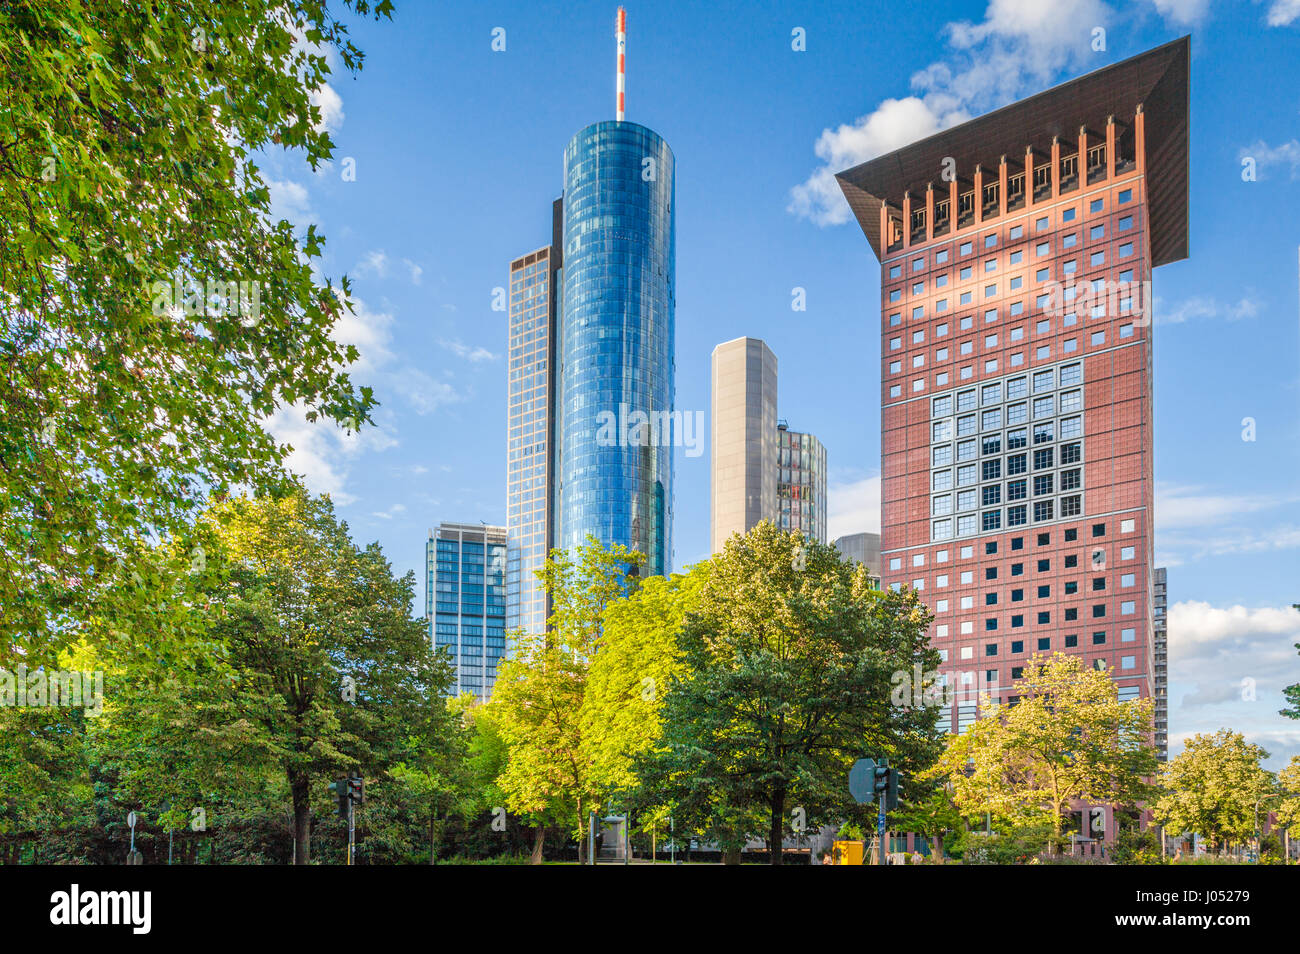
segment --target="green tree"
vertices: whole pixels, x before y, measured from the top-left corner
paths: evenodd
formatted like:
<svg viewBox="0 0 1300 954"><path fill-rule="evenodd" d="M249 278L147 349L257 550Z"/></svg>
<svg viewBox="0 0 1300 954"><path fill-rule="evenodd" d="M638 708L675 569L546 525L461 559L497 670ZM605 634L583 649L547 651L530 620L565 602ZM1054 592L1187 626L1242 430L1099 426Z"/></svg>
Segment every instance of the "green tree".
<svg viewBox="0 0 1300 954"><path fill-rule="evenodd" d="M1244 841L1257 831L1257 816L1262 800L1273 791L1272 778L1259 764L1269 756L1260 746L1246 742L1243 734L1222 728L1212 735L1197 734L1187 741L1182 752L1163 767L1160 776L1161 793L1153 806L1153 815L1158 823L1173 832L1195 832L1209 840L1218 854L1229 841Z"/></svg>
<svg viewBox="0 0 1300 954"><path fill-rule="evenodd" d="M1107 672L1088 667L1078 657L1057 653L1049 657L1036 655L1028 662L1023 679L1016 683L1017 703L1000 707L974 723L966 733L952 737L932 774L950 780L956 805L967 818L988 813L1012 828L1025 830L1041 825L1050 825L1054 850L1061 845L1065 819L1074 800L1131 807L1151 792L1146 780L1156 772L1157 758L1150 740L1154 704L1149 699L1120 702L1115 684Z"/></svg>
<svg viewBox="0 0 1300 954"><path fill-rule="evenodd" d="M671 687L687 675L678 640L687 610L694 602L703 583L705 564L688 574L647 578L633 594L612 603L605 609L602 649L592 660L580 718L583 752L592 767L593 782L604 792L626 798L635 792L639 783L634 771L634 761L656 748L662 733L660 710Z"/></svg>
<svg viewBox="0 0 1300 954"><path fill-rule="evenodd" d="M945 835L964 830L964 821L952 797L951 785L935 785L927 794L904 805L899 810L889 814L888 821L892 830L914 833L929 839L934 857L940 860L943 856Z"/></svg>
<svg viewBox="0 0 1300 954"><path fill-rule="evenodd" d="M218 505L209 517L218 528L222 556L229 564L229 582L213 596L214 632L228 649L229 664L255 704L246 715L267 737L289 790L294 822L294 863L309 864L313 784L356 769L381 787L391 782L390 767L400 762L432 779L451 754L439 747L457 744L459 718L440 701L452 678L449 662L431 649L425 622L410 617L414 586L413 573L396 580L378 545L356 547L327 499L296 493L280 499L237 499Z"/></svg>
<svg viewBox="0 0 1300 954"><path fill-rule="evenodd" d="M690 600L678 641L685 676L663 697L661 742L638 770L661 804L672 804L675 817L721 843L733 857L747 836L763 832L770 842L772 864L781 864L784 835L841 819L853 811L846 780L852 762L867 753L886 757L907 776L915 774L937 754L936 708L895 706L890 699L895 673L937 667L938 658L925 637L929 616L914 594L882 593L871 588L865 569L845 566L835 548L782 532L765 520L744 536L735 535L710 562L697 597Z"/></svg>
<svg viewBox="0 0 1300 954"><path fill-rule="evenodd" d="M580 851L586 839L587 815L600 801L591 761L583 749L582 714L590 663L602 646L605 610L635 585L634 571L645 561L643 555L618 545L606 550L593 536L573 553L555 549L537 575L550 594L553 610L546 634L515 633L512 655L500 664L492 699L493 718L507 747L508 759L497 781L509 811L531 818L536 834L532 859L540 864L545 826L557 819L579 839Z"/></svg>
<svg viewBox="0 0 1300 954"><path fill-rule="evenodd" d="M315 169L331 158L333 146L316 102L330 72L323 47L335 47L344 70L357 71L363 58L326 2L311 0L129 4L28 0L0 5L0 317L0 659L21 655L29 664L51 663L77 626L141 602L141 542L170 532L182 536L212 490L240 484L266 490L281 483L288 447L276 443L262 423L278 408L295 404L309 417L361 425L373 404L369 388L355 388L344 369L358 354L330 337L335 323L351 306L347 281L315 280L324 240L311 226L301 235L271 215L270 190L255 161L266 150L293 149ZM344 0L356 15L390 16L389 0Z"/></svg>
<svg viewBox="0 0 1300 954"><path fill-rule="evenodd" d="M1276 807L1277 817L1280 825L1293 837L1300 837L1300 755L1295 755L1290 761L1277 775L1277 781L1280 798ZM1286 863L1290 863L1290 859L1286 858Z"/></svg>

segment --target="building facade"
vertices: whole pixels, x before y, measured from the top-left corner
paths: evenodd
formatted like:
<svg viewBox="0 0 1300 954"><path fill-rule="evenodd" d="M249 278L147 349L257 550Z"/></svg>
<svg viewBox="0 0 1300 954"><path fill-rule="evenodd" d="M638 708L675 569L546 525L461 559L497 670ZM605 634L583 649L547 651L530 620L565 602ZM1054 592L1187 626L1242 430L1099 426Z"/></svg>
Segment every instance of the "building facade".
<svg viewBox="0 0 1300 954"><path fill-rule="evenodd" d="M762 339L743 337L719 344L712 353L711 538L711 552L720 552L728 538L736 533L744 534L764 519L781 529L801 531L809 538L827 542L826 449L814 435L790 430L786 422L777 418L778 363L774 354Z"/></svg>
<svg viewBox="0 0 1300 954"><path fill-rule="evenodd" d="M955 698L940 727L960 732L977 718L981 692L998 702L1015 701L1017 684L1032 653L1067 652L1113 674L1122 699L1153 696L1156 682L1152 587L1153 497L1151 269L1187 257L1187 87L1189 48L1184 38L930 137L838 175L842 190L881 264L882 418L882 576L885 587L915 589L936 615L930 633Z"/></svg>
<svg viewBox="0 0 1300 954"><path fill-rule="evenodd" d="M468 691L485 701L490 695L497 673L498 662L505 656L507 529L502 527L444 522L429 534L426 547L426 610L433 647L448 652L457 674L450 693L457 695Z"/></svg>
<svg viewBox="0 0 1300 954"><path fill-rule="evenodd" d="M827 542L827 466L825 447L813 434L791 431L785 421L777 421L777 500L776 525L783 530L798 530L811 539Z"/></svg>
<svg viewBox="0 0 1300 954"><path fill-rule="evenodd" d="M564 194L553 203L551 244L511 261L507 434L507 512L508 516L507 627L543 633L550 613L549 600L535 578L551 549L579 547L590 534L606 545L621 544L646 554L645 574L671 573L673 446L679 439L674 408L675 295L674 156L662 138L645 127L621 120L589 125L574 136L564 151Z"/></svg>
<svg viewBox="0 0 1300 954"><path fill-rule="evenodd" d="M674 155L664 140L650 129L627 121L602 121L578 131L564 151L563 273L559 379L559 547L576 548L590 535L607 545L621 544L646 554L645 574L662 575L671 571L675 301ZM644 415L649 427L637 429L637 415Z"/></svg>
<svg viewBox="0 0 1300 954"><path fill-rule="evenodd" d="M710 539L711 553L721 552L727 539L737 533L744 534L764 519L776 520L778 468L777 463L777 358L761 339L742 337L715 346L711 360L711 520Z"/></svg>
<svg viewBox="0 0 1300 954"><path fill-rule="evenodd" d="M843 562L854 564L862 564L867 567L870 575L878 579L881 574L880 568L881 554L881 538L879 533L861 532L838 537L832 543L840 551Z"/></svg>
<svg viewBox="0 0 1300 954"><path fill-rule="evenodd" d="M1156 568L1153 575L1153 626L1154 630L1153 651L1155 714L1155 743L1161 762L1168 762L1168 681L1167 658L1167 568Z"/></svg>
<svg viewBox="0 0 1300 954"><path fill-rule="evenodd" d="M549 614L548 596L535 576L555 543L554 499L557 321L560 281L562 204L558 199L553 205L552 243L510 262L507 434L507 523L508 537L506 629L538 634L544 632Z"/></svg>

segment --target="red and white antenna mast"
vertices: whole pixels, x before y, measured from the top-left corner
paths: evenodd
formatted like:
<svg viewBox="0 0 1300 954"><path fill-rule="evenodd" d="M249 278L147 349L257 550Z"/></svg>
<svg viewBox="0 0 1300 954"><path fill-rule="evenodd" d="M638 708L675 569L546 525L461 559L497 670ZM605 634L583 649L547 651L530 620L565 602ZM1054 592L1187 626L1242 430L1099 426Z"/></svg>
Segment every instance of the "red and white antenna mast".
<svg viewBox="0 0 1300 954"><path fill-rule="evenodd" d="M616 120L622 122L625 117L625 66L626 44L626 12L624 7L620 6L617 12L616 37L617 47L616 98Z"/></svg>

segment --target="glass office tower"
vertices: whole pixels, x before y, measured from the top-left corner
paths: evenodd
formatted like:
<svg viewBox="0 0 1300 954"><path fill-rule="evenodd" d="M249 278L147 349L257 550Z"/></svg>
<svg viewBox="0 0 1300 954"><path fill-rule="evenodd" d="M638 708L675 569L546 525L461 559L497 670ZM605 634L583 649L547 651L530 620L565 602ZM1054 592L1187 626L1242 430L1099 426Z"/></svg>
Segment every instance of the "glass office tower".
<svg viewBox="0 0 1300 954"><path fill-rule="evenodd" d="M553 501L555 420L556 317L560 276L560 230L563 203L553 202L553 243L514 260L510 266L507 440L507 518L509 541L507 572L507 631L521 629L530 634L544 633L549 615L549 598L536 576L554 545Z"/></svg>
<svg viewBox="0 0 1300 954"><path fill-rule="evenodd" d="M777 510L776 523L783 530L800 530L805 536L823 543L827 541L828 521L827 498L827 461L825 448L813 434L790 431L784 420L778 423L776 502Z"/></svg>
<svg viewBox="0 0 1300 954"><path fill-rule="evenodd" d="M575 548L590 534L607 545L619 543L647 554L646 574L665 574L671 570L671 539L674 348L674 156L664 140L652 130L631 122L603 121L584 128L568 144L564 157L562 309L560 313L558 547ZM651 421L649 428L636 428L639 413ZM601 427L613 418L616 428Z"/></svg>
<svg viewBox="0 0 1300 954"><path fill-rule="evenodd" d="M446 650L455 666L456 680L449 693L471 692L486 702L496 678L498 661L505 656L505 577L507 537L505 528L476 524L443 523L429 535L426 552L426 614L429 621L434 648Z"/></svg>

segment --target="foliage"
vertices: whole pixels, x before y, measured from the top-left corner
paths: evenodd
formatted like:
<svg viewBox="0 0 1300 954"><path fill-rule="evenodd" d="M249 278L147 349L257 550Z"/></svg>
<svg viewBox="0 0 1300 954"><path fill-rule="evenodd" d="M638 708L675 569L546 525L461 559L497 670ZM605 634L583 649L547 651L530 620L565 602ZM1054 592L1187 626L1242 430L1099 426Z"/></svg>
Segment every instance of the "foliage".
<svg viewBox="0 0 1300 954"><path fill-rule="evenodd" d="M1220 853L1228 841L1243 841L1252 836L1258 828L1257 813L1268 808L1259 802L1272 791L1271 777L1259 764L1269 756L1260 746L1246 742L1242 734L1228 729L1222 729L1212 735L1196 734L1186 742L1184 750L1163 767L1160 780L1162 791L1153 808L1155 820L1172 832L1195 832L1207 839Z"/></svg>
<svg viewBox="0 0 1300 954"><path fill-rule="evenodd" d="M512 656L500 664L490 707L494 721L507 748L505 767L497 779L507 809L541 826L557 821L581 839L587 828L587 814L597 806L600 792L590 760L584 751L581 719L591 661L603 643L605 609L635 586L633 571L645 561L643 555L617 545L607 550L592 536L574 553L555 549L538 575L549 592L553 609L547 634L515 633ZM540 861L540 845L533 858Z"/></svg>
<svg viewBox="0 0 1300 954"><path fill-rule="evenodd" d="M1057 838L1052 824L1040 824L1015 828L1009 832L984 835L969 832L964 841L963 864L1000 865L1025 864L1041 855Z"/></svg>
<svg viewBox="0 0 1300 954"><path fill-rule="evenodd" d="M1140 830L1133 828L1119 830L1110 849L1110 858L1117 865L1158 865L1164 863L1159 835L1153 829Z"/></svg>
<svg viewBox="0 0 1300 954"><path fill-rule="evenodd" d="M29 0L0 6L0 336L0 662L50 663L78 627L149 605L149 584L184 571L148 561L148 542L167 534L184 537L209 492L240 484L265 491L281 486L288 447L276 444L263 423L278 408L296 404L308 417L360 425L373 403L369 388L355 389L345 370L358 354L330 337L335 324L351 307L348 283L315 278L324 241L312 225L299 237L287 221L272 219L270 190L254 159L265 149L297 149L314 169L331 158L333 148L318 102L330 71L323 47L333 46L345 70L357 71L363 58L324 1L282 0L143 5ZM390 16L389 0L345 0L357 15Z"/></svg>
<svg viewBox="0 0 1300 954"><path fill-rule="evenodd" d="M583 757L590 763L593 783L603 792L628 800L639 786L633 762L656 749L662 734L660 711L665 697L686 674L677 640L687 610L697 597L704 578L703 570L684 575L675 573L671 578L649 577L631 596L614 601L605 610L601 651L592 660L580 718ZM658 821L664 814L653 813Z"/></svg>
<svg viewBox="0 0 1300 954"><path fill-rule="evenodd" d="M1277 773L1277 780L1280 798L1276 804L1276 811L1279 824L1294 837L1300 837L1300 755L1294 755L1284 768Z"/></svg>
<svg viewBox="0 0 1300 954"><path fill-rule="evenodd" d="M1078 657L1057 653L1049 657L1035 655L1026 667L1024 679L1017 684L1018 700L976 721L965 734L954 736L931 774L951 780L955 803L966 816L989 814L1002 826L1025 828L1046 824L1050 826L1058 848L1072 800L1131 806L1150 794L1145 779L1155 773L1157 761L1150 739L1153 705L1150 699L1119 702L1115 685L1106 672L1086 667Z"/></svg>
<svg viewBox="0 0 1300 954"><path fill-rule="evenodd" d="M202 520L213 537L201 597L188 611L202 617L203 642L168 646L172 655L150 659L147 640L132 640L119 659L113 637L66 657L68 665L105 671L105 702L98 718L77 709L0 709L0 727L18 729L19 744L0 748L0 833L8 844L28 844L42 826L63 828L66 836L46 840L42 854L65 860L120 861L125 849L123 818L134 808L141 818L140 843L153 863L169 832L182 856L248 862L310 861L311 830L323 835L322 858L340 861L347 832L323 783L335 775L359 770L367 781L367 801L356 813L366 861L428 860L436 850L440 824L465 798L466 733L460 712L441 698L452 678L446 658L432 653L425 622L410 618L414 576L395 579L378 546L355 546L327 500L299 493L282 498L234 499L215 504Z"/></svg>
<svg viewBox="0 0 1300 954"><path fill-rule="evenodd" d="M908 779L937 752L934 707L913 709L891 705L891 674L938 666L924 634L929 618L915 596L872 591L865 570L843 565L835 549L762 522L743 537L735 535L709 563L698 595L688 607L678 643L685 675L662 700L662 744L638 761L636 770L657 804L671 805L679 831L693 830L731 850L755 833L767 834L774 863L780 863L782 841L798 819L808 830L861 813L848 795L846 781L852 761L866 754L887 755Z"/></svg>

